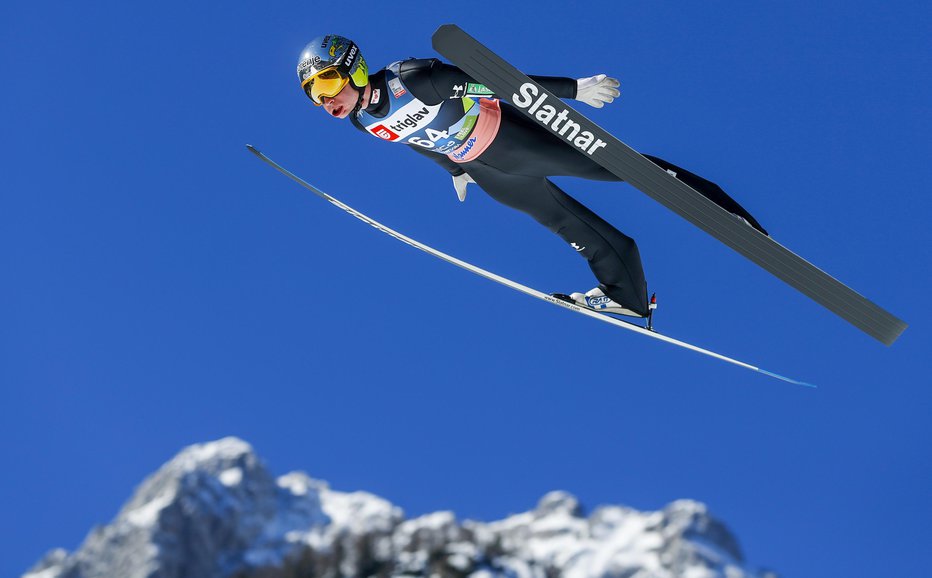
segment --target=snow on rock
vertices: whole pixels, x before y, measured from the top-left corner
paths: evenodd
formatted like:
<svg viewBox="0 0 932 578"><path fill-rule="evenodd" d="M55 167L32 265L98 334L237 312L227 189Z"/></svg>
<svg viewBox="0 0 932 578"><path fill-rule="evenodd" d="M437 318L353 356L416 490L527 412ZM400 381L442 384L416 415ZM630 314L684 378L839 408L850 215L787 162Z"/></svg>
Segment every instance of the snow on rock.
<svg viewBox="0 0 932 578"><path fill-rule="evenodd" d="M274 479L247 443L233 437L188 447L143 482L110 525L93 530L75 553L52 550L22 578L183 578L278 578L288 576L419 576L487 578L611 577L640 578L776 578L773 574L748 568L735 538L701 503L681 499L656 512L642 512L622 506L600 506L586 517L577 497L561 491L547 493L532 510L492 522L459 521L451 511L440 511L406 520L403 510L384 499L365 492L339 492L299 471Z"/></svg>
<svg viewBox="0 0 932 578"><path fill-rule="evenodd" d="M92 532L74 554L38 566L25 576L29 578L75 578L106 576L125 578L180 578L184 576L228 576L232 570L245 566L247 558L280 563L289 552L288 543L280 533L296 527L306 531L329 522L314 491L298 497L280 488L248 444L235 438L225 438L215 442L189 446L143 482L115 519L108 525Z"/></svg>
<svg viewBox="0 0 932 578"><path fill-rule="evenodd" d="M383 499L365 492L342 493L325 489L321 494L322 507L329 517L336 531L347 531L358 534L368 531L378 531L389 532L403 519L404 515L402 510Z"/></svg>

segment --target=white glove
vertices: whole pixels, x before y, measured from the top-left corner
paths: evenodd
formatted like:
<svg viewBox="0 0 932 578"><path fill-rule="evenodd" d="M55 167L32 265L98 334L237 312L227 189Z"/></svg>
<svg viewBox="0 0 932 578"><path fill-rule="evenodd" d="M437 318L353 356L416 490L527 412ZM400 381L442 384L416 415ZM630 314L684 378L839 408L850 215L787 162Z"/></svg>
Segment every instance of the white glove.
<svg viewBox="0 0 932 578"><path fill-rule="evenodd" d="M575 99L596 108L601 108L605 104L610 103L621 94L616 87L620 86L619 80L608 77L604 74L600 74L592 77L582 78L577 80L577 95Z"/></svg>
<svg viewBox="0 0 932 578"><path fill-rule="evenodd" d="M466 189L469 182L475 184L475 181L465 172L462 174L457 176L453 176L453 184L460 202L464 202L466 197L467 191Z"/></svg>

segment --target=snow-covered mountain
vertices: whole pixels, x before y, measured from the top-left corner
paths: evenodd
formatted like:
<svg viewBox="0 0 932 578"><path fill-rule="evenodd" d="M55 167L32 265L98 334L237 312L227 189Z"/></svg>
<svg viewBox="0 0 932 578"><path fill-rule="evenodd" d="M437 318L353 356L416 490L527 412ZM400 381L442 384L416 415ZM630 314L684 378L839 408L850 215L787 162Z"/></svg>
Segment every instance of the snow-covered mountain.
<svg viewBox="0 0 932 578"><path fill-rule="evenodd" d="M493 522L458 521L452 512L438 512L407 520L402 510L382 498L363 492L348 493L331 490L326 483L296 472L274 479L248 444L233 437L187 448L147 479L109 525L93 530L75 553L53 550L22 578L270 578L384 576L491 577L774 578L773 573L751 569L744 562L737 542L724 525L710 516L703 504L687 500L676 501L658 512L642 512L621 506L601 506L585 517L576 498L564 492L547 493L533 510Z"/></svg>

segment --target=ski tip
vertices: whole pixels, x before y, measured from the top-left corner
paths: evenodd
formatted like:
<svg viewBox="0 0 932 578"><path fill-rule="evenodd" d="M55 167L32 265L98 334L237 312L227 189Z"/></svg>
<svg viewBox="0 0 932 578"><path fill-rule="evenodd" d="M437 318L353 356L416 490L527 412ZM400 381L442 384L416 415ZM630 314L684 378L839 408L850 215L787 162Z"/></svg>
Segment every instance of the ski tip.
<svg viewBox="0 0 932 578"><path fill-rule="evenodd" d="M447 23L439 26L435 32L436 35L442 32L455 31L462 31L462 29L455 24L451 23Z"/></svg>
<svg viewBox="0 0 932 578"><path fill-rule="evenodd" d="M786 382L814 389L818 387L814 384L797 380L784 376L768 371L758 368L759 372L769 376Z"/></svg>
<svg viewBox="0 0 932 578"><path fill-rule="evenodd" d="M464 35L465 33L461 28L454 24L448 24L443 24L439 26L432 36L432 47L439 52L439 43L438 38L444 36L448 38L457 35Z"/></svg>

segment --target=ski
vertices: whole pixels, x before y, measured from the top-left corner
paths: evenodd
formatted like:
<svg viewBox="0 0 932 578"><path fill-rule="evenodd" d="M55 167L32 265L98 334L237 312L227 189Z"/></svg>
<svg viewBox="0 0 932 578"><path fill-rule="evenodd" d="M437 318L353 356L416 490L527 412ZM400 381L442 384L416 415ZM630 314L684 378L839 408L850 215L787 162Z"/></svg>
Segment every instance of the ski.
<svg viewBox="0 0 932 578"><path fill-rule="evenodd" d="M433 47L461 69L536 122L562 139L579 153L592 159L611 172L869 335L887 345L892 344L906 328L907 324L810 263L715 204L650 161L553 95L458 27L450 24L440 27L432 37Z"/></svg>
<svg viewBox="0 0 932 578"><path fill-rule="evenodd" d="M249 151L260 159L314 194L376 229L402 242L458 267L522 293L600 321L723 361L787 382L814 388L814 385L767 371L752 365L664 335L631 322L579 306L562 298L539 291L466 262L419 242L376 221L317 188L284 168L251 145L246 145Z"/></svg>

